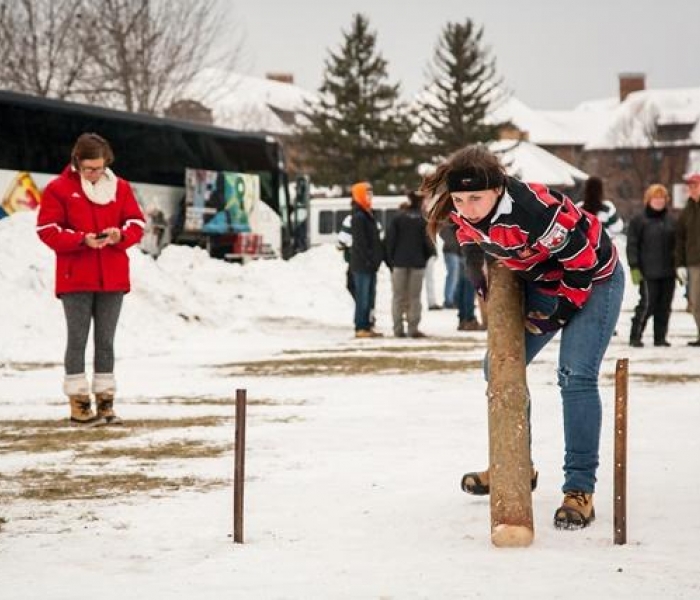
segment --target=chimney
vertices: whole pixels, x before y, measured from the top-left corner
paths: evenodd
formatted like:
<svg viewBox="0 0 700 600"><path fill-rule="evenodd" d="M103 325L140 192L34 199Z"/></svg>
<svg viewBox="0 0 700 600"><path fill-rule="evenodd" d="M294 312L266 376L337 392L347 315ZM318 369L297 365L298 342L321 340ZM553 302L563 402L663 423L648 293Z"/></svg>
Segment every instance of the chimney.
<svg viewBox="0 0 700 600"><path fill-rule="evenodd" d="M266 73L266 79L276 81L289 84L294 84L294 77L292 73L278 72L274 72L272 73Z"/></svg>
<svg viewBox="0 0 700 600"><path fill-rule="evenodd" d="M631 72L629 73L619 73L619 96L620 102L624 102L627 96L631 93L645 89L645 73L640 73Z"/></svg>

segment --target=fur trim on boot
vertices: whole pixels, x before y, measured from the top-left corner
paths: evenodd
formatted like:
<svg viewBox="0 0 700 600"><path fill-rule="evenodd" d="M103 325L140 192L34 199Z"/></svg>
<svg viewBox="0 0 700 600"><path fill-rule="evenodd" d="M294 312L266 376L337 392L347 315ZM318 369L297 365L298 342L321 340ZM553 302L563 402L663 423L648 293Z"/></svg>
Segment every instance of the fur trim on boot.
<svg viewBox="0 0 700 600"><path fill-rule="evenodd" d="M89 395L90 391L88 381L85 373L65 375L63 385L63 393L68 396L79 395Z"/></svg>
<svg viewBox="0 0 700 600"><path fill-rule="evenodd" d="M102 394L114 396L116 393L116 381L113 373L93 373L92 391L95 396Z"/></svg>

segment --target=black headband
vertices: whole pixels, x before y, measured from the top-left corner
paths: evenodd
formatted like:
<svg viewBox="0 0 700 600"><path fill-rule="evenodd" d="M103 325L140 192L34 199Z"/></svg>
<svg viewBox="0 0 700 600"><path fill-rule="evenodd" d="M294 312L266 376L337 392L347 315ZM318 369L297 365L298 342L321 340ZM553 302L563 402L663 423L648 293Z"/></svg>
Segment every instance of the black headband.
<svg viewBox="0 0 700 600"><path fill-rule="evenodd" d="M447 187L449 192L478 191L499 188L504 182L504 177L500 172L496 174L492 173L490 174L483 170L465 169L449 171L447 175Z"/></svg>

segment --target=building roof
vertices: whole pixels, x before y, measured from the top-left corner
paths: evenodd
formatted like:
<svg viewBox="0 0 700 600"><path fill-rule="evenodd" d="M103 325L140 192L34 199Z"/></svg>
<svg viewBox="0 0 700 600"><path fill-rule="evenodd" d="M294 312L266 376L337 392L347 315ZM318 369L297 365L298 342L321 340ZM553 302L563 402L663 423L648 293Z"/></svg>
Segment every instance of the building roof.
<svg viewBox="0 0 700 600"><path fill-rule="evenodd" d="M295 125L297 116L304 108L306 101L314 98L313 94L294 84L234 73L230 74L220 69L211 68L203 71L192 85L189 95L195 98L204 98L203 103L212 109L214 121L217 126L244 131L252 131L283 135L292 133Z"/></svg>
<svg viewBox="0 0 700 600"><path fill-rule="evenodd" d="M491 151L497 154L509 174L517 177L527 182L536 182L551 186L572 187L578 182L588 178L587 174L540 147L530 142L519 140L500 140L489 143L488 147Z"/></svg>
<svg viewBox="0 0 700 600"><path fill-rule="evenodd" d="M683 88L681 89L662 89L644 90L632 93L612 111L606 127L589 137L585 145L586 150L621 148L645 148L653 146L662 146L700 144L700 88ZM665 139L659 135L659 128L672 125L687 126L687 135L677 139Z"/></svg>

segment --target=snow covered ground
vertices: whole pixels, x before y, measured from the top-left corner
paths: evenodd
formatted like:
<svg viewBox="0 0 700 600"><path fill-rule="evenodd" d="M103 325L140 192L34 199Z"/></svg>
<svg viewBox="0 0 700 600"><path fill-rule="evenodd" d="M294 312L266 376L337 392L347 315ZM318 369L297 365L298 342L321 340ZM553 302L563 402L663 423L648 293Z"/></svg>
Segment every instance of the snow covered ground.
<svg viewBox="0 0 700 600"><path fill-rule="evenodd" d="M200 251L171 246L157 262L135 251L132 255L133 291L127 298L117 338L118 411L131 425L94 436L65 426L66 407L60 393L64 328L60 302L53 297L53 256L34 236L32 215L22 214L0 221L0 308L4 314L0 342L0 520L0 587L2 599L262 599L655 598L700 598L698 475L700 471L700 389L699 350L685 346L696 330L679 293L671 323L670 348L631 349L625 344L636 291L628 290L618 332L606 357L603 370L604 424L596 505L598 520L579 533L554 531L550 520L561 499L563 440L559 397L554 375L557 347L555 342L527 372L533 399L533 456L541 478L534 496L535 544L528 549L495 549L490 542L488 499L468 497L458 489L461 473L487 466L487 415L479 363L486 343L486 333L457 334L454 311L424 312L425 340L354 340L342 259L332 247L319 247L290 261L257 261L244 267L213 261ZM613 546L612 505L613 374L616 358L630 357L628 545ZM244 545L232 544L233 396L237 387L249 390ZM390 332L388 273L380 272L379 328Z"/></svg>

